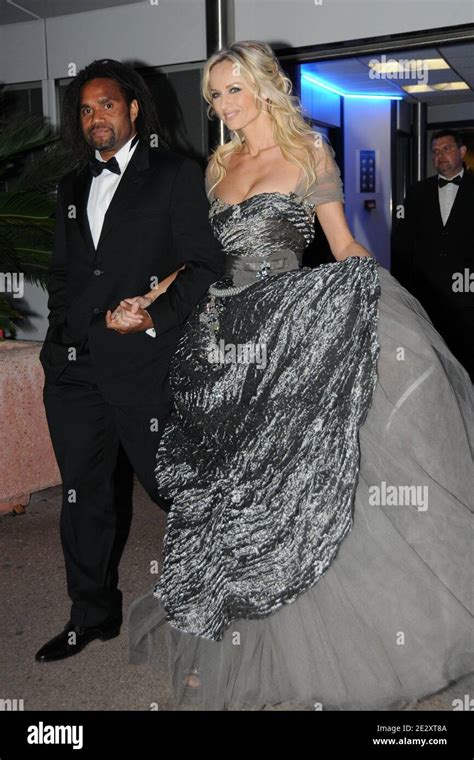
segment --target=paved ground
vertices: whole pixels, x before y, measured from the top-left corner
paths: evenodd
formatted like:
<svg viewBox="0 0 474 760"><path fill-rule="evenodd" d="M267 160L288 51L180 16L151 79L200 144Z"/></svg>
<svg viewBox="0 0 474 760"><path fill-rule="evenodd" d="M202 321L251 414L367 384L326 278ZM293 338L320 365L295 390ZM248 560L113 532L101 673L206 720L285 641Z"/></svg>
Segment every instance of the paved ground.
<svg viewBox="0 0 474 760"><path fill-rule="evenodd" d="M159 682L155 673L145 666L128 665L126 620L119 637L107 642L93 641L77 656L56 663L42 664L34 661L35 652L50 638L61 631L69 617L70 603L66 591L63 559L59 536L59 520L61 488L56 487L34 494L25 514L0 517L0 618L2 622L0 633L0 699L24 699L24 710L150 710L151 703L156 703L161 710L176 710L167 681ZM150 547L156 547L156 560L160 559L165 522L165 514L152 503L137 482L134 494L134 514L131 531L120 566L120 587L123 593L124 614L132 600L150 590ZM452 700L474 694L474 675L416 705L416 710L452 710ZM309 710L303 705L285 703L265 710Z"/></svg>

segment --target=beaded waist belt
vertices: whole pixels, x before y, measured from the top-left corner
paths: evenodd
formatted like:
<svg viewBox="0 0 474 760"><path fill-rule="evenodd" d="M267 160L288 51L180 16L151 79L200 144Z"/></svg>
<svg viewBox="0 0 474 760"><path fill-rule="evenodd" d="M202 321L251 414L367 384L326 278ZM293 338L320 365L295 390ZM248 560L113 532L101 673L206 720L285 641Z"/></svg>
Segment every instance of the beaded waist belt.
<svg viewBox="0 0 474 760"><path fill-rule="evenodd" d="M237 294L258 281L272 275L295 270L300 268L301 263L296 253L289 249L280 249L274 253L264 256L244 256L227 252L227 261L226 274L234 283L233 287L221 288L212 285L209 290L209 295L223 297Z"/></svg>

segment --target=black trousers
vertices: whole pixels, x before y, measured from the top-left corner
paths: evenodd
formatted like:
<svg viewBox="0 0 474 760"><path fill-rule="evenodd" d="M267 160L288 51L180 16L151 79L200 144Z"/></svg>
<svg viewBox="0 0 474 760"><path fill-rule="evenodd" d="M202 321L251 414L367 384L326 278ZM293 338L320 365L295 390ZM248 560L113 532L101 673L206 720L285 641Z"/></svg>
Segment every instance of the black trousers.
<svg viewBox="0 0 474 760"><path fill-rule="evenodd" d="M70 363L55 383L46 381L43 394L50 434L62 479L63 495L60 522L60 533L65 562L68 593L72 602L70 619L74 624L82 626L96 625L110 617L122 620L122 595L118 587L118 566L129 533L132 516L133 470L152 499L167 512L170 505L159 497L154 473L157 449L166 418L158 405L141 405L132 398L129 405L115 406L106 402L94 380L94 368L87 342L75 361Z"/></svg>

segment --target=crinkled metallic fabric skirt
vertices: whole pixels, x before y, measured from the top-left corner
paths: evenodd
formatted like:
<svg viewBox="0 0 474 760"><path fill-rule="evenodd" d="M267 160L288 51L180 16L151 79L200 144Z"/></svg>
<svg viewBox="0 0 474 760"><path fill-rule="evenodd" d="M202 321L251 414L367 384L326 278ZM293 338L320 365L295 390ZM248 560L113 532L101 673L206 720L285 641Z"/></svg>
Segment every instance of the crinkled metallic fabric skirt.
<svg viewBox="0 0 474 760"><path fill-rule="evenodd" d="M360 463L352 507L352 520L329 564L313 584L263 617L235 617L228 621L218 640L177 628L177 599L166 610L166 587L158 597L152 589L131 604L128 615L129 663L150 663L160 679L170 678L177 705L218 710L258 709L269 703L298 702L322 710L395 709L439 690L454 680L474 670L472 548L474 400L471 380L432 325L420 304L380 265L377 332L380 349L375 386L369 410L359 430ZM300 277L324 277L325 267L344 269L340 262L310 271L282 275L298 299ZM190 366L180 365L183 355L179 350L173 376L177 395ZM304 376L308 361L307 346L299 353L297 340L291 362ZM250 320L240 295L230 298L236 322ZM269 394L281 375L282 364L267 365ZM291 426L271 430L291 447L296 444ZM183 337L182 352L191 336L195 341L198 309ZM222 500L228 499L239 483L221 483ZM293 464L311 472L313 460L300 461L297 446ZM187 686L189 674L197 671L200 687ZM165 479L171 495L179 495L178 484ZM189 595L183 595L183 605L192 624ZM298 317L297 308L281 322L281 328ZM204 536L206 522L198 519L194 528ZM339 314L336 297L333 303L335 326ZM298 397L292 397L287 413L298 403ZM172 457L172 438L170 434L167 457ZM180 576L169 582L179 590ZM208 517L214 531L220 522ZM203 337L209 324L201 320ZM271 501L278 501L278 493L271 492ZM321 337L314 324L315 342ZM268 308L269 324L275 316Z"/></svg>

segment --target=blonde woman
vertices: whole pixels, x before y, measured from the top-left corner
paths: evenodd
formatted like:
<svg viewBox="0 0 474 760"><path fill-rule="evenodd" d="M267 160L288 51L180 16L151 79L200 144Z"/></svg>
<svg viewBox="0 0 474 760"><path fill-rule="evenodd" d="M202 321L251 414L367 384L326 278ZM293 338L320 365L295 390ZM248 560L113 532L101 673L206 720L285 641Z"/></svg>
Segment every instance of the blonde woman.
<svg viewBox="0 0 474 760"><path fill-rule="evenodd" d="M344 217L342 184L331 147L305 123L289 81L268 45L253 41L237 43L211 57L204 67L203 93L211 111L227 125L231 139L212 153L206 174L212 227L227 255L227 279L214 284L186 324L170 376L176 404L157 454L156 476L161 494L173 502L168 517L162 574L152 590L132 603L129 613L130 663L147 662L170 673L177 702L186 704L185 698L206 709L253 709L280 702L318 704L324 709L395 709L434 692L472 669L470 526L471 520L473 400L470 379L433 327L421 306L352 236ZM315 269L301 268L302 253L313 237L315 213L327 237L335 261ZM134 312L165 291L171 299L176 271L154 292L122 302L116 322L125 333L140 317Z"/></svg>

